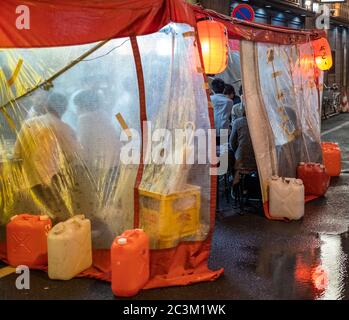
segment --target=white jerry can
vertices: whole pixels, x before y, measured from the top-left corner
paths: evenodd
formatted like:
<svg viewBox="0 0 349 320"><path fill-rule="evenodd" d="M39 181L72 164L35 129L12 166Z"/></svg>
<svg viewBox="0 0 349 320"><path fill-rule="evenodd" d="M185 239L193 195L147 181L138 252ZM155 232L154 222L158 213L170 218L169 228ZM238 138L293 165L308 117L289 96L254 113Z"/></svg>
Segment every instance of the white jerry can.
<svg viewBox="0 0 349 320"><path fill-rule="evenodd" d="M64 222L59 223L51 229L48 235L48 275L50 279L65 280L69 280L88 268L92 265L91 222L82 215L77 215Z"/></svg>
<svg viewBox="0 0 349 320"><path fill-rule="evenodd" d="M270 179L269 186L269 213L272 218L286 218L292 220L297 220L301 219L304 215L304 209L305 205L304 196L305 198L303 181L299 179L289 178L285 178L274 176Z"/></svg>

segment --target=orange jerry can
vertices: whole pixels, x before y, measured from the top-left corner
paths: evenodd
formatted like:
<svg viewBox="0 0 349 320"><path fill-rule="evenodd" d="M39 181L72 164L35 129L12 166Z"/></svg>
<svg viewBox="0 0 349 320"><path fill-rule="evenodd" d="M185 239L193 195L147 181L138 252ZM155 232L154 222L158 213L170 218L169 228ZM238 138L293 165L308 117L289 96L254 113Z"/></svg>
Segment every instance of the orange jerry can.
<svg viewBox="0 0 349 320"><path fill-rule="evenodd" d="M145 232L142 229L126 230L121 236L116 237L111 248L111 267L112 289L114 295L122 297L130 297L136 295L145 285L149 279L150 273L149 246L149 239Z"/></svg>
<svg viewBox="0 0 349 320"><path fill-rule="evenodd" d="M340 176L341 170L341 151L339 146L338 143L328 142L323 142L322 144L323 162L327 170L328 174L332 177Z"/></svg>
<svg viewBox="0 0 349 320"><path fill-rule="evenodd" d="M304 185L305 191L305 195L309 195L324 196L328 190L330 182L330 178L324 165L317 163L306 163L302 162L297 168L297 178L302 180Z"/></svg>
<svg viewBox="0 0 349 320"><path fill-rule="evenodd" d="M7 258L10 265L14 267L21 265L25 265L31 268L33 268L47 265L48 260L47 249L47 235L52 226L52 222L47 215L37 215L21 214L13 217L7 225L6 230L7 254Z"/></svg>

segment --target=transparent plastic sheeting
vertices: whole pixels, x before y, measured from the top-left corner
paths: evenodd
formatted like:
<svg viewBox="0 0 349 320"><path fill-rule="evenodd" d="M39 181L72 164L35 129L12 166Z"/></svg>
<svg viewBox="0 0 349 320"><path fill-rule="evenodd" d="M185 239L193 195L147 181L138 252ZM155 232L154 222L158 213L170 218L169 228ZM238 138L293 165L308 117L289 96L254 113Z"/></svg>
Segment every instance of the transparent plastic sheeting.
<svg viewBox="0 0 349 320"><path fill-rule="evenodd" d="M150 232L151 238L151 247L156 248L162 248L173 247L182 238L190 241L205 240L209 229L210 211L210 182L209 165L206 156L204 163L199 164L197 149L200 137L194 133L196 129L200 129L204 139L204 145L208 145L208 129L210 128L207 98L204 88L204 77L196 71L201 65L194 37L183 37L182 33L191 32L192 28L182 25L175 25L171 24L160 33L139 38L139 45L143 65L147 110L147 118L151 125L149 131L155 135L156 130L168 129L167 134L160 138L160 143L154 139L147 147L146 159L153 158L153 163L145 165L140 188L140 215L141 227ZM176 129L184 133L183 141L193 141L192 147L187 147L178 142L176 135ZM178 160L186 158L189 160L187 165ZM158 47L158 54L154 53L154 42ZM154 218L160 215L160 220Z"/></svg>
<svg viewBox="0 0 349 320"><path fill-rule="evenodd" d="M220 78L225 81L225 83L233 85L236 93L237 95L239 92L240 86L242 85L241 80L240 56L239 40L229 40L228 64L228 65L224 72L220 74L216 75L216 77Z"/></svg>
<svg viewBox="0 0 349 320"><path fill-rule="evenodd" d="M322 163L322 158L320 134L320 119L319 86L317 82L318 70L314 62L314 57L311 42L300 45L291 45L287 46L257 43L259 83L263 102L271 128L275 146L277 162L276 174L283 177L295 177L297 165L301 162L317 162Z"/></svg>
<svg viewBox="0 0 349 320"><path fill-rule="evenodd" d="M120 113L127 127L134 130L141 137L139 97L136 70L130 38L111 40L73 66L72 62L99 44L41 49L13 49L0 51L1 74L0 85L1 90L0 167L0 223L6 223L13 215L23 213L48 214L56 223L77 214L84 214L92 220L93 241L95 248L108 248L115 236L134 226L134 188L139 166L137 162L125 163L119 160L124 146L132 145L136 153L140 151L142 139L133 134L129 140L116 118L116 114ZM194 38L182 36L184 32L193 30L189 26L178 24L170 24L158 33L137 38L141 54L146 90L147 116L153 127L173 130L177 128L183 129L190 124L197 128L208 129L209 123L203 77L196 69L199 64ZM163 203L171 203L173 216L169 217L161 210L151 210L153 224L144 226L152 230L152 248L173 247L181 240L205 240L209 226L210 189L208 164L175 165L169 164L155 165L145 165L141 186L143 193L149 196L147 208L155 209ZM178 224L176 228L159 232L159 225L167 219L173 224ZM21 98L26 93L58 73L59 77ZM140 205L140 220L145 222L150 211L144 211ZM174 192L192 189L187 198ZM187 218L191 221L185 229L178 221ZM152 200L158 201L154 208ZM157 237L163 237L163 241L158 241Z"/></svg>

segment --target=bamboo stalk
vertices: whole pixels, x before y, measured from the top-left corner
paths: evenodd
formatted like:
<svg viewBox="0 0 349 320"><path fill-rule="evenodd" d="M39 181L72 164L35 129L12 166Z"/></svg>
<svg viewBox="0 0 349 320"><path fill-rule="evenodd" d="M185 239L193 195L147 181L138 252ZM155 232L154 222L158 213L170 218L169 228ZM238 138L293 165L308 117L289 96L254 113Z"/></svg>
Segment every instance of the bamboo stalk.
<svg viewBox="0 0 349 320"><path fill-rule="evenodd" d="M49 84L61 75L73 67L87 57L106 44L106 43L110 41L110 38L99 43L95 46L87 51L83 54L74 60L69 64L44 81L42 83L38 84L28 91L20 96L12 99L2 106L1 105L0 110L6 108L13 103L18 100L24 97L29 95L41 87L46 86L44 85Z"/></svg>

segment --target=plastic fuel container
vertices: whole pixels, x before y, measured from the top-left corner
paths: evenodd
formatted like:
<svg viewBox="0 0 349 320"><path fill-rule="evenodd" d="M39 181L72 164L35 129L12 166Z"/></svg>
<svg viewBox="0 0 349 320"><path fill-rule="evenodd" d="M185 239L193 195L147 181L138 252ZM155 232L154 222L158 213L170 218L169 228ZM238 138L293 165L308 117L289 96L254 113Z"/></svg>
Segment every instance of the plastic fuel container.
<svg viewBox="0 0 349 320"><path fill-rule="evenodd" d="M332 177L340 176L341 172L341 151L339 146L338 143L328 142L323 142L322 144L323 162L327 170L328 174Z"/></svg>
<svg viewBox="0 0 349 320"><path fill-rule="evenodd" d="M325 195L329 187L330 182L330 178L324 165L317 163L307 163L301 162L297 169L297 178L302 180L304 185L305 193L306 195L310 195L323 196Z"/></svg>
<svg viewBox="0 0 349 320"><path fill-rule="evenodd" d="M47 235L52 226L51 220L45 215L39 215L21 214L13 217L7 225L6 230L7 254L8 261L11 266L15 267L19 265L25 265L31 268L33 268L47 265L48 258L47 255Z"/></svg>
<svg viewBox="0 0 349 320"><path fill-rule="evenodd" d="M270 181L269 186L269 209L271 217L278 218L282 218L292 220L298 220L304 216L304 208L305 204L304 197L305 197L304 190L304 186L302 180L298 179L290 178L284 178L276 176L273 176Z"/></svg>
<svg viewBox="0 0 349 320"><path fill-rule="evenodd" d="M125 297L130 297L135 295L142 289L149 279L150 272L149 247L149 238L145 232L142 229L126 230L121 236L116 237L111 248L111 259L112 281L112 291L116 296Z"/></svg>
<svg viewBox="0 0 349 320"><path fill-rule="evenodd" d="M69 280L90 267L91 267L92 263L91 222L82 215L77 215L64 222L59 223L50 230L48 237L48 274L50 279L65 280Z"/></svg>

